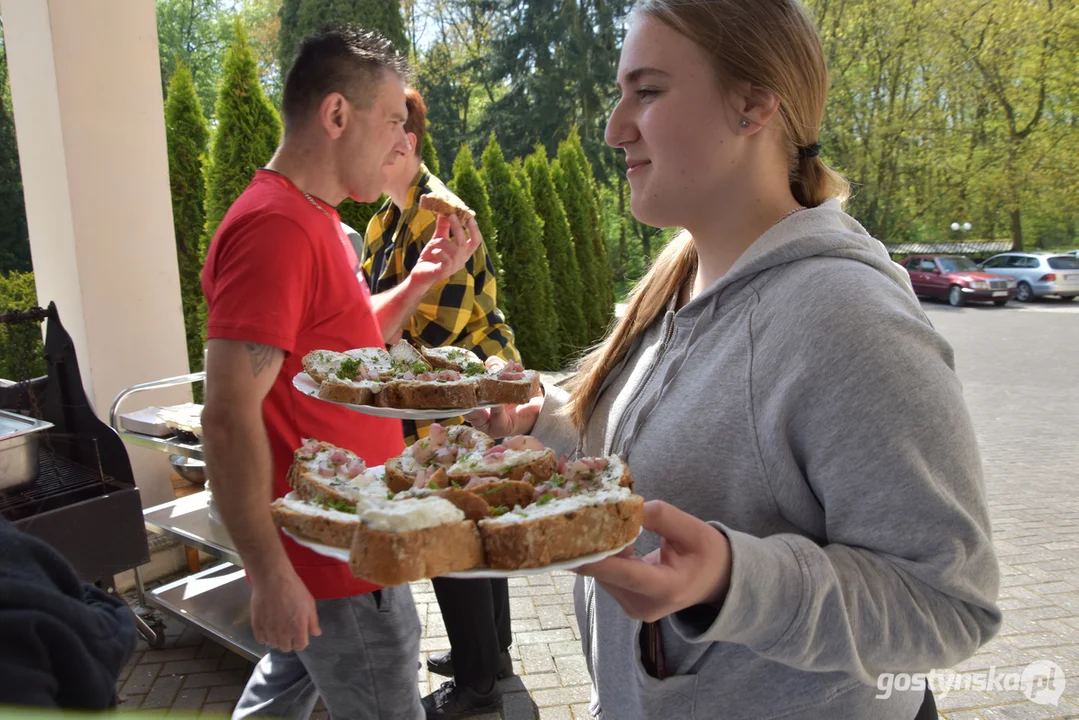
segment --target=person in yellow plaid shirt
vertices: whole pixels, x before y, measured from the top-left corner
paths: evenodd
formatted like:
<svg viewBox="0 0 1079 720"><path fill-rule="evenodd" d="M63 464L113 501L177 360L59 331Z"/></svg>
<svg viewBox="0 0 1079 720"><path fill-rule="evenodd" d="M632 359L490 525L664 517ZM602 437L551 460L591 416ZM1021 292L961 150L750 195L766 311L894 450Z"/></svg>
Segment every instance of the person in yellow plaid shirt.
<svg viewBox="0 0 1079 720"><path fill-rule="evenodd" d="M414 155L398 159L387 171L386 194L390 197L368 224L361 254L361 265L373 294L392 289L404 279L415 264L422 248L433 236L437 217L433 212L419 208L419 198L426 193L452 194L423 164L420 156L426 121L426 106L418 92L410 87L406 94L408 117L405 128L413 143ZM462 270L432 288L401 332L405 339L428 347L457 346L471 350L484 360L493 355L508 361L520 361L513 334L497 304L497 279L486 246L481 244ZM429 423L405 422L406 444L426 436ZM440 424L459 424L463 419L456 418Z"/></svg>
<svg viewBox="0 0 1079 720"><path fill-rule="evenodd" d="M432 583L446 626L451 651L431 655L426 665L436 674L454 677L423 700L427 717L446 720L500 710L503 694L496 681L514 674L508 650L512 640L507 580L435 578ZM368 224L360 259L371 293L386 292L402 282L415 264L424 245L433 237L437 215L419 207L419 198L428 192L449 193L441 181L422 164L421 149L426 127L426 105L418 92L411 88L406 91L407 119L405 128L415 152L399 159L386 169L385 193L390 197ZM520 361L513 334L497 304L496 274L486 248L482 243L461 271L433 287L402 331L403 338L429 347L452 346L467 348L484 360L493 355L508 361ZM428 424L405 422L405 435L409 443L427 435ZM440 423L455 424L463 422L462 417Z"/></svg>

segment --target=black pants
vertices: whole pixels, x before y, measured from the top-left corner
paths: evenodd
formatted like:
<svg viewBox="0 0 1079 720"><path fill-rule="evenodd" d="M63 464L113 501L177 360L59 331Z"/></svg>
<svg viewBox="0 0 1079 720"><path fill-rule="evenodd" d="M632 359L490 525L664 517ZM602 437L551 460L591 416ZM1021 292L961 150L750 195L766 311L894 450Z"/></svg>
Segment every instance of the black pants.
<svg viewBox="0 0 1079 720"><path fill-rule="evenodd" d="M468 686L480 692L486 691L495 679L499 668L499 655L508 649L512 641L508 583L505 579L462 579L433 578L432 583L446 627L452 653L455 682L460 686Z"/></svg>
<svg viewBox="0 0 1079 720"><path fill-rule="evenodd" d="M927 689L923 703L914 719L915 720L937 720L938 716L937 708L935 704L935 700L931 690Z"/></svg>

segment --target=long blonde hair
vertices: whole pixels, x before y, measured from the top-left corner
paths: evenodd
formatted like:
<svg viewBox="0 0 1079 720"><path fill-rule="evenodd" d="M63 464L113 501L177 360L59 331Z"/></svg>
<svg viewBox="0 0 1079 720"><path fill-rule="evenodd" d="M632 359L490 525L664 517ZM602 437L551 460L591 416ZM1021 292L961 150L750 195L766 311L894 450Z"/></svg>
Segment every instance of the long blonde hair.
<svg viewBox="0 0 1079 720"><path fill-rule="evenodd" d="M832 198L846 199L850 191L847 182L816 155L799 150L819 143L819 132L827 97L829 80L823 49L812 21L799 0L639 0L632 13L655 18L690 39L711 54L718 78L724 82L742 81L771 90L780 99L779 116L786 136L790 190L802 206L815 207ZM691 237L684 230L671 240L630 295L626 313L602 342L581 360L576 373L565 385L572 395L564 411L578 431L584 428L592 405L603 382L625 356L634 341L654 322L669 300L696 270L697 254Z"/></svg>

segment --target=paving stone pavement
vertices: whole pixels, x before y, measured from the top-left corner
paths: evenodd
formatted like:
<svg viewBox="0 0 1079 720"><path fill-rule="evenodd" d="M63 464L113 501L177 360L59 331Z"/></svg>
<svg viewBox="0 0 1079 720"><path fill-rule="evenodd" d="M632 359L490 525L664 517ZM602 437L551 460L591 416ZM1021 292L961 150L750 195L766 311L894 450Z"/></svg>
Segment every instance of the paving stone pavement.
<svg viewBox="0 0 1079 720"><path fill-rule="evenodd" d="M948 720L986 720L1079 717L1079 496L1079 307L1047 302L1026 306L952 308L927 302L926 313L956 349L957 366L974 419L983 456L996 546L1002 569L1000 603L1006 614L1003 630L972 658L951 669L973 685L936 693L942 717ZM506 698L502 714L483 715L480 720L582 720L588 717L589 686L573 612L571 574L559 573L510 580L514 638L511 654L518 677L503 682ZM214 715L230 713L251 665L174 620L168 623L166 648L155 652L142 643L118 683L122 710L145 708ZM1065 690L1057 705L1034 705L1013 682L1027 665L1038 660L1056 662L1066 677ZM430 583L415 583L412 588L424 630L422 653L449 648ZM425 695L442 682L424 669L418 673L419 690ZM978 677L991 683L988 690L977 690Z"/></svg>

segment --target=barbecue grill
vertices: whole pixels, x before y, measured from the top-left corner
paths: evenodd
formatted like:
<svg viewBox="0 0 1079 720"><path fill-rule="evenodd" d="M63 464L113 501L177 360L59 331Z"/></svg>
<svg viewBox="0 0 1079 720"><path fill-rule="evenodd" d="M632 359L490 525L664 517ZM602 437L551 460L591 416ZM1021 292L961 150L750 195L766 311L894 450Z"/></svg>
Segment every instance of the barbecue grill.
<svg viewBox="0 0 1079 720"><path fill-rule="evenodd" d="M0 314L0 328L4 329L47 321L45 347L47 375L35 378L16 378L17 382L0 387L0 409L52 424L37 434L37 477L29 482L0 488L0 513L22 531L46 541L67 558L82 581L96 585L116 596L114 575L149 562L150 555L140 498L124 443L110 427L97 418L84 392L73 341L62 325L54 303L46 308ZM154 647L164 642L163 624L139 604L140 608L133 613L141 635Z"/></svg>

